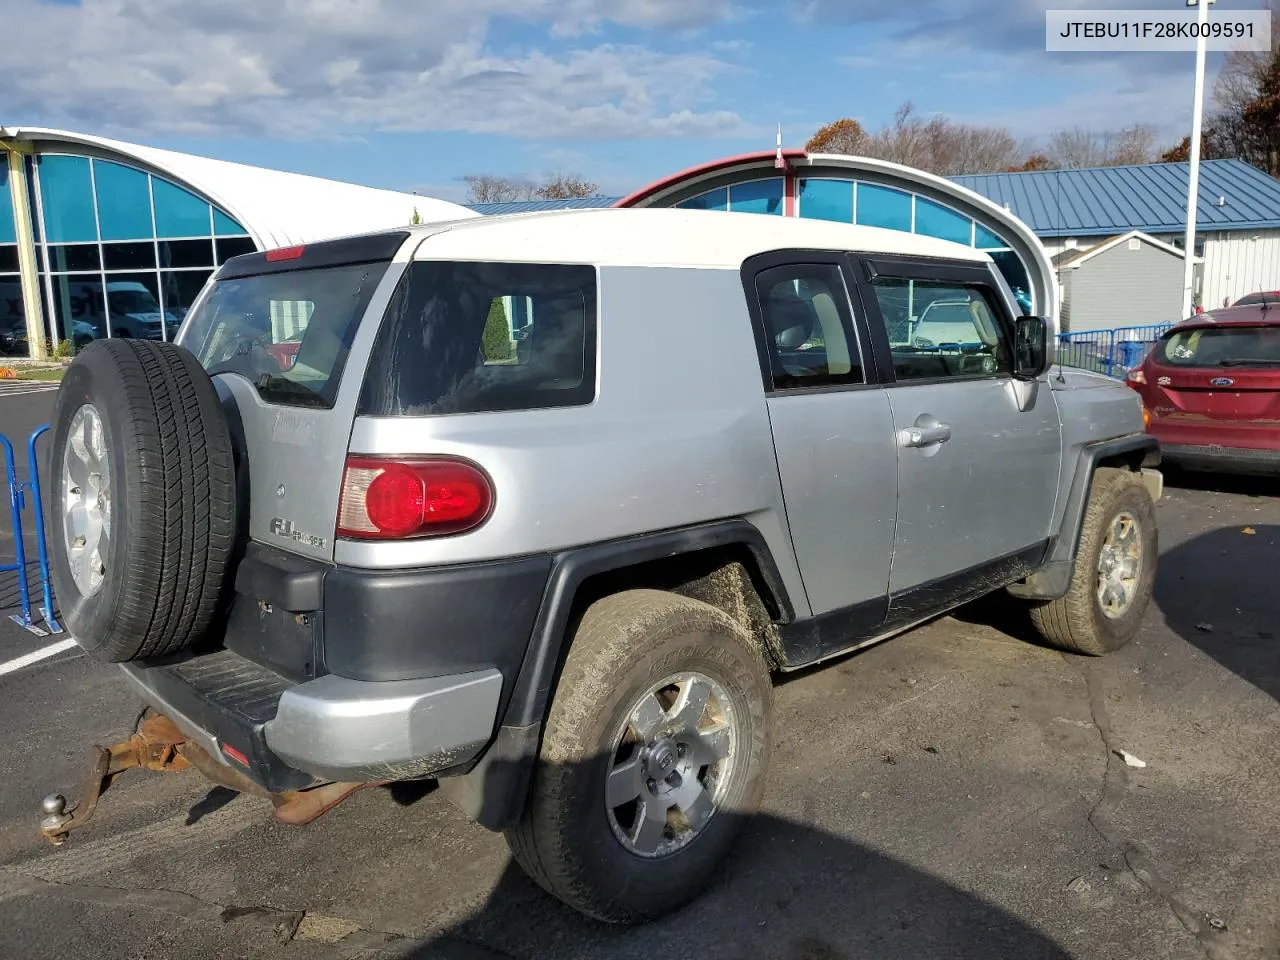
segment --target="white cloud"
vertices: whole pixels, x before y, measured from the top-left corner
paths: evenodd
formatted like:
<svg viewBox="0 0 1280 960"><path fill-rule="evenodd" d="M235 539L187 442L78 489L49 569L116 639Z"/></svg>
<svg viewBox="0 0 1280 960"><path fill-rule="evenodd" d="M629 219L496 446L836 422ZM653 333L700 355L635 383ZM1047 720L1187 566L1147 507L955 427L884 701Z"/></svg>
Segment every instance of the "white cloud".
<svg viewBox="0 0 1280 960"><path fill-rule="evenodd" d="M1010 126L1020 136L1039 137L1072 124L1103 131L1139 122L1154 125L1162 137L1180 139L1190 114L1192 90L1191 53L1050 53L1045 50L1047 9L1096 9L1109 6L1096 0L1002 0L997 6L986 0L916 0L912 4L880 5L866 9L843 0L793 0L793 15L814 26L859 22L874 27L874 40L840 62L849 69L882 72L892 80L880 87L885 94L916 98L918 109L927 113L933 106L920 89L937 93L940 79L946 82L948 94L963 85L973 96L970 110L947 112L959 119ZM1011 109L1001 91L1012 84L1037 91L1038 106ZM1125 9L1169 10L1170 0L1123 0ZM1259 6L1258 0L1222 0L1214 10L1237 10ZM1209 91L1222 56L1210 55Z"/></svg>
<svg viewBox="0 0 1280 960"><path fill-rule="evenodd" d="M114 135L329 137L370 130L486 132L524 137L619 139L742 135L747 126L735 112L705 108L715 82L734 68L709 53L665 53L651 48L598 43L555 54L534 50L494 50L486 43L494 18L523 21L528 28L576 35L606 22L633 28L682 28L719 22L736 15L728 0L315 0L225 0L210 4L167 0L84 0L78 5L55 5L32 0L0 0L7 49L23 51L22 68L0 71L0 100L8 121L84 127Z"/></svg>

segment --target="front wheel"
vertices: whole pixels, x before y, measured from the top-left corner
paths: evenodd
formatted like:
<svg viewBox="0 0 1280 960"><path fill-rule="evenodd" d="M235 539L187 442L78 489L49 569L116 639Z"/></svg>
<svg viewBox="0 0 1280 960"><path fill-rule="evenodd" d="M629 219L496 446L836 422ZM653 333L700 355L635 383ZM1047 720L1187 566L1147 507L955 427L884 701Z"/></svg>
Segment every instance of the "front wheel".
<svg viewBox="0 0 1280 960"><path fill-rule="evenodd" d="M771 747L772 691L768 669L757 645L729 616L706 604L659 591L632 590L597 601L586 612L574 637L548 718L532 792L520 823L506 834L513 853L523 869L547 891L584 914L608 923L636 923L660 917L696 899L760 801Z"/></svg>
<svg viewBox="0 0 1280 960"><path fill-rule="evenodd" d="M1099 468L1095 474L1083 522L1069 590L1062 598L1031 606L1031 618L1041 636L1054 646L1075 653L1097 656L1112 652L1127 644L1137 632L1151 599L1157 562L1158 538L1154 503L1139 474L1120 468Z"/></svg>

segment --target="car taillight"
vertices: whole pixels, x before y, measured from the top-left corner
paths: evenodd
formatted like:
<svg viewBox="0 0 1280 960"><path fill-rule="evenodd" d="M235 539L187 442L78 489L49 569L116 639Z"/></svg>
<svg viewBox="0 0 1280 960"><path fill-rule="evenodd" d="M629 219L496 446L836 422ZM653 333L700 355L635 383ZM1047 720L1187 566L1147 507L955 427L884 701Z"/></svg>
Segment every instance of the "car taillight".
<svg viewBox="0 0 1280 960"><path fill-rule="evenodd" d="M345 466L337 527L337 536L362 539L397 539L455 534L472 529L488 519L495 495L490 480L479 468L461 461L445 459L388 459L376 457L350 456Z"/></svg>
<svg viewBox="0 0 1280 960"><path fill-rule="evenodd" d="M1142 384L1146 384L1147 380L1144 372L1142 368L1136 367L1128 371L1127 378L1130 383Z"/></svg>

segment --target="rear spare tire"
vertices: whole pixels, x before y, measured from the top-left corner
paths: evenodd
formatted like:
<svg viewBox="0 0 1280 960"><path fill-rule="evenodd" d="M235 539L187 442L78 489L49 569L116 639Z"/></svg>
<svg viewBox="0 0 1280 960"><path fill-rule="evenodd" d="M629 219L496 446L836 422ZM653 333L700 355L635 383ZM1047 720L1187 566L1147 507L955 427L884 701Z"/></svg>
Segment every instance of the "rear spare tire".
<svg viewBox="0 0 1280 960"><path fill-rule="evenodd" d="M48 510L51 577L64 622L81 647L100 660L118 662L172 654L207 633L217 613L233 545L235 524L235 471L229 430L212 382L190 352L176 345L129 338L94 341L72 362L59 388L53 421Z"/></svg>

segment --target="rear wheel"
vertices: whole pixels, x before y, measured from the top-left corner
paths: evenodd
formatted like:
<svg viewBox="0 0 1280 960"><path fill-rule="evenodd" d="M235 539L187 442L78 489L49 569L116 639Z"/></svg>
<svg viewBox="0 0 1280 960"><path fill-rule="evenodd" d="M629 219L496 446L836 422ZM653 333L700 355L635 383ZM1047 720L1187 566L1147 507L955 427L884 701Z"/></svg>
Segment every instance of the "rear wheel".
<svg viewBox="0 0 1280 960"><path fill-rule="evenodd" d="M588 608L574 637L548 718L532 792L521 822L506 835L518 862L542 887L577 910L606 922L633 923L660 917L697 898L760 800L771 745L772 693L768 668L752 639L724 613L706 604L659 591L635 590L609 597Z"/></svg>
<svg viewBox="0 0 1280 960"><path fill-rule="evenodd" d="M1069 652L1098 656L1127 645L1139 628L1152 594L1158 553L1158 537L1154 504L1139 474L1120 468L1099 468L1095 473L1081 532L1070 587L1064 597L1031 606L1031 617L1039 633L1050 643Z"/></svg>
<svg viewBox="0 0 1280 960"><path fill-rule="evenodd" d="M68 369L60 387L54 414L49 542L52 580L65 625L81 646L98 659L115 662L173 653L206 634L216 615L234 539L234 467L229 430L210 379L187 350L171 344L130 339L95 341L82 351Z"/></svg>

